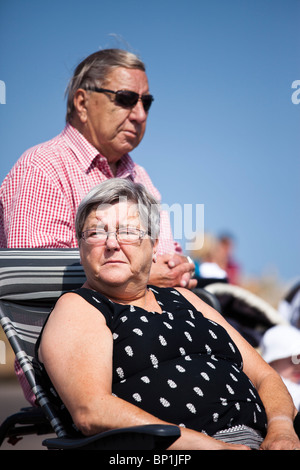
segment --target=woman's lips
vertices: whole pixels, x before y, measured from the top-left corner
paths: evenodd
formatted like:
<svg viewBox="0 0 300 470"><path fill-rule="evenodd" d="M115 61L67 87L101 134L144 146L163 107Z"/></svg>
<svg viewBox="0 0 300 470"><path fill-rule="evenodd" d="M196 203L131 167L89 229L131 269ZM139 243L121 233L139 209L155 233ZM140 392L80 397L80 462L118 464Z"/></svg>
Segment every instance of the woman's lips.
<svg viewBox="0 0 300 470"><path fill-rule="evenodd" d="M108 260L103 264L115 264L120 263L125 264L125 262L121 260Z"/></svg>

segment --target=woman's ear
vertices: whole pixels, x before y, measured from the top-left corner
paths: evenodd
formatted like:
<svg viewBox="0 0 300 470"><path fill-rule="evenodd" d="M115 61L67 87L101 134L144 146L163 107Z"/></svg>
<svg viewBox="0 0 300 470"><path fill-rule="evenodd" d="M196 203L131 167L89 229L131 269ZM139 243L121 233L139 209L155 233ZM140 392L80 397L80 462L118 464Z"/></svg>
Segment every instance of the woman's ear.
<svg viewBox="0 0 300 470"><path fill-rule="evenodd" d="M158 241L160 240L156 239L153 246L153 262L156 263L157 261L157 251Z"/></svg>

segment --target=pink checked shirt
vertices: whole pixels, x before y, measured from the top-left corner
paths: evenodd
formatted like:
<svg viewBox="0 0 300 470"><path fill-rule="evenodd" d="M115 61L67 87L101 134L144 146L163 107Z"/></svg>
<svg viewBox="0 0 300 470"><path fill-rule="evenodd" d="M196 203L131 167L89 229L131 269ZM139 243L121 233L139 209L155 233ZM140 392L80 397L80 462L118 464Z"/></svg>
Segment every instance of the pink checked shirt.
<svg viewBox="0 0 300 470"><path fill-rule="evenodd" d="M4 180L0 190L0 247L9 248L74 248L78 247L75 235L75 216L77 208L81 200L89 190L104 180L114 177L106 160L75 128L67 124L63 132L52 140L36 146L24 153ZM128 154L122 157L119 163L116 177L129 178L136 182L143 184L154 197L160 201L160 194L154 186L144 168L134 163ZM158 250L159 254L183 251L173 239L168 214L162 210L161 215L160 239ZM15 370L25 396L30 403L34 404L35 399L18 361L15 361Z"/></svg>
<svg viewBox="0 0 300 470"><path fill-rule="evenodd" d="M63 132L52 140L36 146L24 153L4 180L0 190L0 247L15 248L74 248L78 247L74 226L76 210L81 200L90 189L104 180L114 177L105 157L101 156L96 148L91 145L75 128L67 124ZM160 201L160 194L154 186L144 168L134 163L130 156L126 154L121 159L119 163L116 177L129 178L144 185L154 197ZM168 215L163 210L161 214L160 241L157 253L181 252L181 248L173 239Z"/></svg>

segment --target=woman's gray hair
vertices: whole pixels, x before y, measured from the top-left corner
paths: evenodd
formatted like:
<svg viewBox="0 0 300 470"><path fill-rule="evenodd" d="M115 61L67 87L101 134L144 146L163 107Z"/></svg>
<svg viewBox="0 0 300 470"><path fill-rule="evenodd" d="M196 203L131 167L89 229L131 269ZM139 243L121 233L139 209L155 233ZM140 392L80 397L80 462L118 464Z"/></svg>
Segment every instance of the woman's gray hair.
<svg viewBox="0 0 300 470"><path fill-rule="evenodd" d="M113 178L105 181L93 188L83 199L78 207L75 222L75 229L78 242L80 241L85 221L88 216L93 209L97 208L101 209L102 206L119 203L124 201L128 202L132 202L136 204L142 226L147 232L153 243L159 238L160 226L160 209L158 201L150 194L142 184L136 183L128 179L117 178Z"/></svg>
<svg viewBox="0 0 300 470"><path fill-rule="evenodd" d="M128 51L120 49L104 49L91 54L80 63L79 63L74 72L73 76L70 80L66 90L67 100L67 108L66 121L69 123L74 112L74 106L73 102L76 91L80 88L86 89L87 88L93 86L101 87L106 80L107 76L116 68L121 67L132 69L138 69L146 72L145 64L140 60L138 56Z"/></svg>

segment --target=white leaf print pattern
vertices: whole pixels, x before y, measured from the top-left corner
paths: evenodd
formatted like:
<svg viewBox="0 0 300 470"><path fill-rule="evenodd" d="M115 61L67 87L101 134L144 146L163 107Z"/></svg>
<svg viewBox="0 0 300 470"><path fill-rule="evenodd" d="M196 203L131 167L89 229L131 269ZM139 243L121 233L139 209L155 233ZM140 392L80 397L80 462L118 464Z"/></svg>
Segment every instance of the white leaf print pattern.
<svg viewBox="0 0 300 470"><path fill-rule="evenodd" d="M178 296L180 295L178 291L174 290L170 292Z"/></svg>
<svg viewBox="0 0 300 470"><path fill-rule="evenodd" d="M188 310L189 313L191 318L194 319L195 319L195 316L192 310Z"/></svg>
<svg viewBox="0 0 300 470"><path fill-rule="evenodd" d="M213 363L209 362L207 362L207 365L213 369L216 369L215 365Z"/></svg>
<svg viewBox="0 0 300 470"><path fill-rule="evenodd" d="M142 316L140 317L141 321L142 321L146 323L148 323L148 318L147 320L146 316Z"/></svg>
<svg viewBox="0 0 300 470"><path fill-rule="evenodd" d="M174 380L168 379L167 382L171 389L172 388L177 388L177 384L173 381Z"/></svg>
<svg viewBox="0 0 300 470"><path fill-rule="evenodd" d="M165 338L161 335L159 335L159 340L162 346L166 346L167 344L167 342Z"/></svg>
<svg viewBox="0 0 300 470"><path fill-rule="evenodd" d="M151 287L148 289L150 290L154 293L158 294L158 292L154 289Z"/></svg>
<svg viewBox="0 0 300 470"><path fill-rule="evenodd" d="M134 393L133 396L134 400L138 401L136 402L141 402L142 400L142 399L139 393Z"/></svg>
<svg viewBox="0 0 300 470"><path fill-rule="evenodd" d="M200 374L206 381L209 381L210 379L207 373L203 372Z"/></svg>
<svg viewBox="0 0 300 470"><path fill-rule="evenodd" d="M198 394L196 395L203 396L204 396L204 394L202 390L198 387L194 387L193 390Z"/></svg>
<svg viewBox="0 0 300 470"><path fill-rule="evenodd" d="M120 367L119 366L116 370L117 373L120 378L124 378L124 372L122 368Z"/></svg>
<svg viewBox="0 0 300 470"><path fill-rule="evenodd" d="M126 352L128 356L132 357L134 355L133 352L132 347L130 346L126 346L125 348L125 352Z"/></svg>
<svg viewBox="0 0 300 470"><path fill-rule="evenodd" d="M138 335L141 336L143 335L143 333L141 329L137 328L136 328L132 330L134 331L133 332Z"/></svg>
<svg viewBox="0 0 300 470"><path fill-rule="evenodd" d="M196 414L196 410L195 406L191 403L187 403L186 406L191 413Z"/></svg>
<svg viewBox="0 0 300 470"><path fill-rule="evenodd" d="M149 382L150 384L150 380L148 376L144 376L142 377L141 378L141 379L143 382L148 384Z"/></svg>
<svg viewBox="0 0 300 470"><path fill-rule="evenodd" d="M185 331L184 333L186 337L188 340L188 341L192 342L192 338L190 334L190 333Z"/></svg>
<svg viewBox="0 0 300 470"><path fill-rule="evenodd" d="M160 403L165 407L169 407L170 406L170 402L164 398L162 396L160 399Z"/></svg>
<svg viewBox="0 0 300 470"><path fill-rule="evenodd" d="M151 353L150 358L151 362L154 368L158 368L158 360L156 356L152 354Z"/></svg>
<svg viewBox="0 0 300 470"><path fill-rule="evenodd" d="M230 394L234 395L235 393L231 386L227 384L226 383L226 387Z"/></svg>

